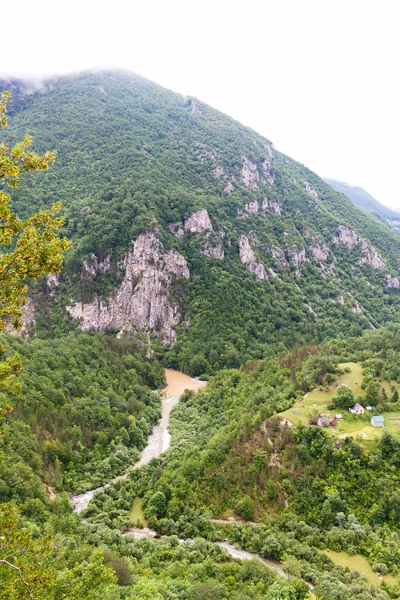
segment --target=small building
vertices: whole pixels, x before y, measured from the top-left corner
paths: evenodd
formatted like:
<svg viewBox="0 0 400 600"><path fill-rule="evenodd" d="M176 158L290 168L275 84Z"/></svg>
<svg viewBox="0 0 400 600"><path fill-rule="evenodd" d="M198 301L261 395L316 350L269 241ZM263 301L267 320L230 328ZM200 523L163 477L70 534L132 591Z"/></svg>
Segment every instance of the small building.
<svg viewBox="0 0 400 600"><path fill-rule="evenodd" d="M367 406L366 409L367 411L371 411L372 409L372 407L371 406Z"/></svg>
<svg viewBox="0 0 400 600"><path fill-rule="evenodd" d="M354 414L364 414L365 410L357 401L350 409L349 407L349 411Z"/></svg>
<svg viewBox="0 0 400 600"><path fill-rule="evenodd" d="M335 417L336 420L339 420L343 418L342 415L343 414L338 413L340 414L336 414Z"/></svg>
<svg viewBox="0 0 400 600"><path fill-rule="evenodd" d="M384 417L382 416L373 416L371 419L371 425L374 427L384 427Z"/></svg>

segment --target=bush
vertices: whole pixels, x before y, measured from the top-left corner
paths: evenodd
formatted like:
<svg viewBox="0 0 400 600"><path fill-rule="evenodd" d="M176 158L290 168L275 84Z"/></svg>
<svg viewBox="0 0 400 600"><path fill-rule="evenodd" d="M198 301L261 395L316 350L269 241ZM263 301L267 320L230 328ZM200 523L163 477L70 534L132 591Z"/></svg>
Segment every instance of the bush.
<svg viewBox="0 0 400 600"><path fill-rule="evenodd" d="M243 518L248 521L252 521L254 518L254 501L247 495L242 498L242 499L238 501L236 509L237 514Z"/></svg>

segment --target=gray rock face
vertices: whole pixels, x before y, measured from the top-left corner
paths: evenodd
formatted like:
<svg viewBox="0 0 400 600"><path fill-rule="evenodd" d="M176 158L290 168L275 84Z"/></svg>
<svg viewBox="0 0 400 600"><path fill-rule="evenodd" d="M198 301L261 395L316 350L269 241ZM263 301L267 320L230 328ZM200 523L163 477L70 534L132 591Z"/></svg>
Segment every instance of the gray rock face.
<svg viewBox="0 0 400 600"><path fill-rule="evenodd" d="M316 261L326 262L329 255L330 250L328 246L321 241L314 237L310 245L310 249Z"/></svg>
<svg viewBox="0 0 400 600"><path fill-rule="evenodd" d="M222 166L218 165L212 170L212 172L213 176L218 179L224 175L224 170Z"/></svg>
<svg viewBox="0 0 400 600"><path fill-rule="evenodd" d="M259 205L257 201L252 201L254 202L247 203L245 206L246 211L251 214L253 214L258 213L259 207Z"/></svg>
<svg viewBox="0 0 400 600"><path fill-rule="evenodd" d="M151 331L157 335L165 342L172 342L176 336L173 328L179 321L181 316L176 305L170 297L170 288L173 281L181 277L188 279L190 275L185 258L173 249L166 254L154 231L149 231L141 234L134 243L134 248L124 257L125 276L121 286L104 302L98 298L94 299L91 303L72 303L66 307L73 318L80 319L80 328L84 330L95 329L100 331L112 329L118 329L120 333L138 328L140 330Z"/></svg>
<svg viewBox="0 0 400 600"><path fill-rule="evenodd" d="M268 211L273 212L276 214L281 215L282 213L282 207L283 209L281 202L277 201L270 200L266 197L265 197L262 202L262 208L264 211Z"/></svg>
<svg viewBox="0 0 400 600"><path fill-rule="evenodd" d="M266 144L264 144L264 147L267 154L270 159L273 159L273 156L272 145L270 146Z"/></svg>
<svg viewBox="0 0 400 600"><path fill-rule="evenodd" d="M230 193L234 190L234 188L233 184L229 181L228 182L224 189L224 192L229 194Z"/></svg>
<svg viewBox="0 0 400 600"><path fill-rule="evenodd" d="M306 257L305 248L294 244L288 246L288 254L289 254L294 265L297 267L309 261Z"/></svg>
<svg viewBox="0 0 400 600"><path fill-rule="evenodd" d="M400 287L400 283L398 278L394 277L393 278L390 274L386 274L388 275L385 275L385 287L388 289L397 289Z"/></svg>
<svg viewBox="0 0 400 600"><path fill-rule="evenodd" d="M183 230L182 225L180 222L176 222L169 225L169 228L172 233L178 238L182 238L184 235L184 228Z"/></svg>
<svg viewBox="0 0 400 600"><path fill-rule="evenodd" d="M184 230L180 222L174 223L169 226L176 237L181 238L187 233L195 233L199 234L204 233L204 238L200 251L205 256L219 260L224 260L224 249L221 239L226 234L221 230L219 236L213 232L213 228L207 211L206 209L201 209L194 213L184 222Z"/></svg>
<svg viewBox="0 0 400 600"><path fill-rule="evenodd" d="M212 231L212 225L208 213L206 209L200 209L191 215L185 222L184 227L185 231L192 233L200 233L204 231Z"/></svg>
<svg viewBox="0 0 400 600"><path fill-rule="evenodd" d="M47 282L47 288L50 295L51 296L53 296L56 288L59 284L59 278L57 274L52 273L48 275Z"/></svg>
<svg viewBox="0 0 400 600"><path fill-rule="evenodd" d="M249 215L258 213L259 209L259 205L258 201L254 201L252 202L246 203L244 209L238 209L237 214L238 218L243 220L248 218Z"/></svg>
<svg viewBox="0 0 400 600"><path fill-rule="evenodd" d="M374 247L369 244L364 238L362 241L362 256L359 262L360 265L367 264L371 266L372 268L380 270L385 268L386 266L382 258Z"/></svg>
<svg viewBox="0 0 400 600"><path fill-rule="evenodd" d="M271 253L275 263L277 267L282 268L288 267L289 266L284 253L282 249L276 246L271 246L273 247L269 248L269 252Z"/></svg>
<svg viewBox="0 0 400 600"><path fill-rule="evenodd" d="M218 260L224 260L224 250L222 242L220 240L216 239L207 238L203 244L202 249L199 251L206 256Z"/></svg>
<svg viewBox="0 0 400 600"><path fill-rule="evenodd" d="M385 269L385 264L382 258L374 247L370 245L366 239L358 235L355 231L348 227L343 226L339 226L336 235L333 239L333 242L338 245L343 245L350 249L352 249L359 244L361 244L361 253L362 255L358 263L360 265L368 264L370 266L375 269Z"/></svg>
<svg viewBox="0 0 400 600"><path fill-rule="evenodd" d="M27 338L31 335L36 336L36 324L34 306L32 299L28 298L26 303L23 307L22 311L21 324L21 329L16 329L10 324L6 326L6 331L13 335L18 335L24 338Z"/></svg>
<svg viewBox="0 0 400 600"><path fill-rule="evenodd" d="M348 227L343 226L339 226L336 235L333 239L333 242L338 245L343 245L350 249L352 249L361 242L361 238L355 231Z"/></svg>
<svg viewBox="0 0 400 600"><path fill-rule="evenodd" d="M303 185L307 192L309 194L315 198L318 198L318 195L316 191L313 187L309 182L305 181Z"/></svg>
<svg viewBox="0 0 400 600"><path fill-rule="evenodd" d="M249 271L254 273L258 279L263 280L268 280L268 276L264 266L257 258L255 254L250 245L249 239L245 236L241 235L239 239L239 245L240 259L242 263Z"/></svg>
<svg viewBox="0 0 400 600"><path fill-rule="evenodd" d="M110 271L111 267L111 255L109 254L102 260L98 259L95 254L91 254L89 258L83 262L83 267L86 273L91 274L89 275L95 276L98 274L104 274Z"/></svg>
<svg viewBox="0 0 400 600"><path fill-rule="evenodd" d="M271 187L274 183L275 176L269 159L264 158L261 163L261 174L256 164L246 156L242 156L242 164L240 176L241 181L249 188L253 190L258 189L259 183L265 182Z"/></svg>
<svg viewBox="0 0 400 600"><path fill-rule="evenodd" d="M194 99L190 99L189 101L189 105L191 110L191 114L201 115L202 113L202 111L199 105Z"/></svg>
<svg viewBox="0 0 400 600"><path fill-rule="evenodd" d="M260 180L260 176L258 170L257 165L248 158L244 156L242 158L243 162L241 170L241 181L249 188L254 190L258 188L258 184Z"/></svg>
<svg viewBox="0 0 400 600"><path fill-rule="evenodd" d="M262 179L271 187L272 187L274 183L275 177L270 161L266 159L265 158L262 162Z"/></svg>

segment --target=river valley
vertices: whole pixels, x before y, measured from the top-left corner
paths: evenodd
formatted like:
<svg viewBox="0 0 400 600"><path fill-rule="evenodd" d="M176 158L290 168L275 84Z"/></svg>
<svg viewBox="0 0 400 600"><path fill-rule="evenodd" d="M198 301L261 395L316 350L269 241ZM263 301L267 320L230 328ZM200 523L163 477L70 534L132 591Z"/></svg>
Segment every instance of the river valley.
<svg viewBox="0 0 400 600"><path fill-rule="evenodd" d="M116 476L107 484L78 495L72 495L71 499L75 512L79 514L86 508L96 492L108 487L111 483L127 477L131 469L136 469L141 467L148 463L152 458L157 458L169 448L171 438L168 429L170 414L174 406L178 403L180 395L187 389L196 391L205 386L207 382L196 380L181 372L171 369L165 369L167 385L162 392L161 418L159 423L155 426L149 438L146 446L142 451L139 460L128 469L126 473Z"/></svg>
<svg viewBox="0 0 400 600"><path fill-rule="evenodd" d="M71 497L75 512L79 513L84 510L92 499L95 493L109 486L114 482L127 477L132 469L137 469L146 464L153 458L157 458L169 448L171 437L168 428L171 412L174 406L178 403L180 395L187 389L196 391L207 385L207 382L196 380L178 371L170 369L165 369L167 384L163 391L160 422L154 428L146 446L141 453L140 459L125 473L114 478L107 484L79 495ZM281 563L264 559L258 555L238 548L226 541L214 542L225 550L234 558L245 560L255 559L265 566L274 570L281 576L286 578L289 576L283 571ZM124 535L132 536L137 539L159 537L157 532L146 527L141 529L133 527L126 531ZM189 540L179 540L183 543Z"/></svg>

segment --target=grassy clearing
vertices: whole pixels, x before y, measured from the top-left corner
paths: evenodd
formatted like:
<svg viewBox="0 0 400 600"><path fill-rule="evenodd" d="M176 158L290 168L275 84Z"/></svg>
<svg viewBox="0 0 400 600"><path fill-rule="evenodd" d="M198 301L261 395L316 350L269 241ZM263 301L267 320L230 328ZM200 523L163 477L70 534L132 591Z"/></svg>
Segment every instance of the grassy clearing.
<svg viewBox="0 0 400 600"><path fill-rule="evenodd" d="M131 524L135 524L140 523L144 526L146 526L146 522L143 510L143 502L142 498L136 497L133 502L130 512L130 518Z"/></svg>
<svg viewBox="0 0 400 600"><path fill-rule="evenodd" d="M366 558L360 555L350 555L345 552L337 552L327 549L322 552L328 556L329 556L334 563L345 568L347 567L352 571L357 571L365 576L368 582L376 586L381 586L382 580L391 585L397 578L390 575L386 575L381 578L375 573Z"/></svg>
<svg viewBox="0 0 400 600"><path fill-rule="evenodd" d="M307 424L313 411L329 413L328 407L332 399L336 392L336 388L340 385L345 384L352 388L356 397L362 392L361 383L362 385L362 366L358 363L344 363L338 366L342 368L350 367L350 372L339 376L329 389L321 391L317 389L307 394L291 408L280 415L296 425L301 421Z"/></svg>
<svg viewBox="0 0 400 600"><path fill-rule="evenodd" d="M352 388L356 398L362 394L362 365L358 363L343 363L339 365L342 369L349 368L350 372L340 375L334 383L326 390L313 390L307 394L292 407L279 415L296 425L301 421L305 424L309 422L311 415L315 412L328 414L333 416L334 412L328 409L329 406L338 386L345 384ZM370 423L370 418L352 415L347 411L342 411L343 419L338 421L337 428L327 428L336 437L343 438L350 436L356 438L360 438L367 447L373 447L377 439L381 437L383 429L373 427ZM384 413L386 430L393 432L400 433L400 412ZM383 381L382 385L389 395L392 384Z"/></svg>

